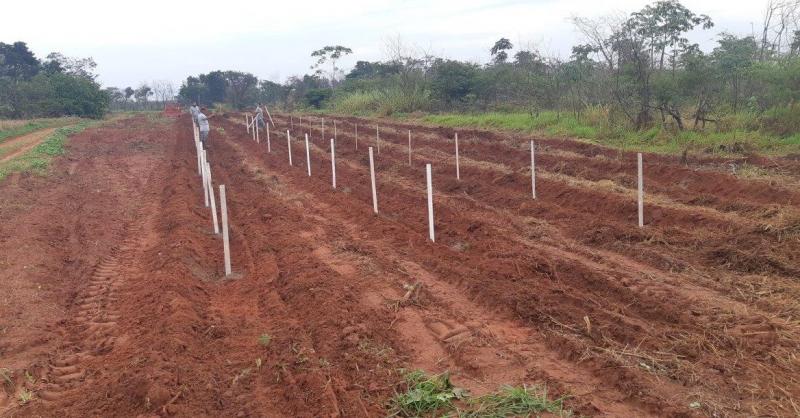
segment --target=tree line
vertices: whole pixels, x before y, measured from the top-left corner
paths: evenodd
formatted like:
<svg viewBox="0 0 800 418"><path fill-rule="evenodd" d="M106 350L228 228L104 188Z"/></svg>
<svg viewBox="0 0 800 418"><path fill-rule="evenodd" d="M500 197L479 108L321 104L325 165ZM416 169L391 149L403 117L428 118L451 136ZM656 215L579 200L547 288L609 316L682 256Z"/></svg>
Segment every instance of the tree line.
<svg viewBox="0 0 800 418"><path fill-rule="evenodd" d="M109 97L99 88L94 71L96 64L92 58L71 58L57 52L51 53L43 60L38 59L29 49L26 43L20 42L9 44L0 42L0 118L22 118L68 116L99 118L105 114L108 108Z"/></svg>
<svg viewBox="0 0 800 418"><path fill-rule="evenodd" d="M187 78L178 95L185 101L197 100L205 104L226 103L238 108L257 101L279 105L288 110L305 107L349 113L400 113L420 111L521 111L533 114L543 111L598 117L605 124L640 130L656 127L677 131L710 127L719 130L765 128L783 136L800 131L800 19L800 0L770 0L766 5L761 29L750 34L718 33L714 47L706 52L686 37L690 31L710 32L714 26L712 17L689 10L677 0L657 1L627 15L596 18L572 17L572 22L582 37L582 43L573 46L568 59L550 56L532 47L517 48L508 38L502 38L486 49L491 61L485 64L443 58L404 44L399 38L387 40L385 61L359 61L346 75L337 65L338 59L353 52L344 46L327 46L310 54L315 61L312 74L293 77L281 84L259 79L252 74L233 71L218 71Z"/></svg>

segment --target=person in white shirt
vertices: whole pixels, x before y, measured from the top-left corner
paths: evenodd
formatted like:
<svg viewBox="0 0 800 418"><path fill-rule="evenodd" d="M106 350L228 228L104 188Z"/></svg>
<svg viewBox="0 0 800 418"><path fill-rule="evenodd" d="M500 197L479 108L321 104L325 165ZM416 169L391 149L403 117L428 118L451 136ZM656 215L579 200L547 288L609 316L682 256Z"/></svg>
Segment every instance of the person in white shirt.
<svg viewBox="0 0 800 418"><path fill-rule="evenodd" d="M208 118L206 115L207 110L204 106L197 114L197 122L199 129L200 136L200 140L203 145L203 149L208 149L208 141L209 127Z"/></svg>
<svg viewBox="0 0 800 418"><path fill-rule="evenodd" d="M197 115L200 111L200 110L196 102L194 102L192 106L190 108L191 115L194 122L197 123Z"/></svg>
<svg viewBox="0 0 800 418"><path fill-rule="evenodd" d="M255 110L256 116L256 124L257 122L259 128L262 129L265 127L264 117L263 114L263 110L260 103L257 103L257 106Z"/></svg>

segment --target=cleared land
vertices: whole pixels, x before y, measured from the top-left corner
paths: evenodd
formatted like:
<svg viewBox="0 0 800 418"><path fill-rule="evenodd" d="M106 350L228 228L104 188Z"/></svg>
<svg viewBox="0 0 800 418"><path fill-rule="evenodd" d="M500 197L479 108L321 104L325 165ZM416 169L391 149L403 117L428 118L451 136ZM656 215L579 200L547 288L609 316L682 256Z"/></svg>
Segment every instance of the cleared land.
<svg viewBox="0 0 800 418"><path fill-rule="evenodd" d="M294 167L288 165L286 142L288 115L276 115L270 153L246 134L241 115L212 117L210 160L215 183L227 185L235 279L222 280L222 241L211 234L210 213L203 205L189 118L158 120L139 116L81 132L70 140L67 157L55 160L50 177L15 174L0 182L0 282L6 284L0 311L0 366L9 378L0 394L0 407L7 415L122 416L384 416L394 394L403 390L401 369L422 369L431 374L449 370L454 383L478 395L498 390L502 385L545 384L551 398L567 395L566 408L585 416L795 416L800 410L800 324L800 191L800 161L792 158L700 159L645 155L645 228L637 228L635 155L574 141L537 138L538 200L530 199L528 137L459 129L461 181L456 181L452 130L381 121L381 151L376 157L380 215L373 216L366 146L375 146L375 121L337 117L337 190L332 190L329 154L330 123L323 140L318 119L293 129ZM427 242L424 165L433 162L437 243ZM302 133L311 134L312 177L307 176ZM410 167L407 158L408 129L412 130L414 153ZM359 123L358 150L355 146L354 124ZM25 392L33 398L20 407Z"/></svg>

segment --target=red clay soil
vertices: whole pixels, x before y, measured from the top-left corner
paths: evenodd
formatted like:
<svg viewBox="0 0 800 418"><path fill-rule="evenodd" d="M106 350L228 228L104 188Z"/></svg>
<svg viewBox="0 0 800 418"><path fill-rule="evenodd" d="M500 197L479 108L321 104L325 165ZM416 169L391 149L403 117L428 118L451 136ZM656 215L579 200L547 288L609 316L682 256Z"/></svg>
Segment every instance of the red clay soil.
<svg viewBox="0 0 800 418"><path fill-rule="evenodd" d="M266 131L253 143L240 115L213 116L209 158L215 185L227 185L234 277L222 277L222 239L212 234L210 211L204 207L188 117L159 121L138 116L86 131L70 139L67 156L56 160L49 177L17 175L0 182L0 279L5 289L0 307L0 366L10 378L0 393L2 416L385 416L389 399L401 388L402 370L418 368L433 373L449 370L455 384L480 395L507 385L546 385L551 396L568 395L567 407L583 416L796 416L800 411L798 299L800 295L800 194L791 186L798 173L793 159L748 159L767 173L755 179L734 175L727 161L645 156L646 227L636 226L635 155L571 141L537 139L538 199L530 199L528 138L475 130L459 132L461 182L455 179L452 130L350 118L337 119L337 189L332 189L328 138L320 138L319 126L293 126L293 163L289 167L285 131L291 128L288 115L273 115L277 126L271 130L271 154L266 151ZM433 162L437 243L427 241L424 163ZM366 146L376 146L374 124L381 123L381 150L376 159L380 215L373 215ZM302 133L310 133L312 174L308 177ZM407 129L413 130L413 163L408 166ZM20 406L21 393L34 393L33 399ZM356 151L353 123L359 123L359 145Z"/></svg>

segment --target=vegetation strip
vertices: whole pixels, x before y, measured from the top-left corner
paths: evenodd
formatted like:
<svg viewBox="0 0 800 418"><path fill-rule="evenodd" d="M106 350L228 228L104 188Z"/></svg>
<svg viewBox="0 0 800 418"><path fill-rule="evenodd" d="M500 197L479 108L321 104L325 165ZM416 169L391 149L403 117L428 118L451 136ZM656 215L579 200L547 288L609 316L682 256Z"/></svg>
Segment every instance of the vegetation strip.
<svg viewBox="0 0 800 418"><path fill-rule="evenodd" d="M27 153L4 163L0 164L0 181L12 172L33 171L31 172L44 173L47 168L52 158L63 154L65 145L68 137L78 133L95 124L95 123L87 121L83 121L76 124L60 128Z"/></svg>

